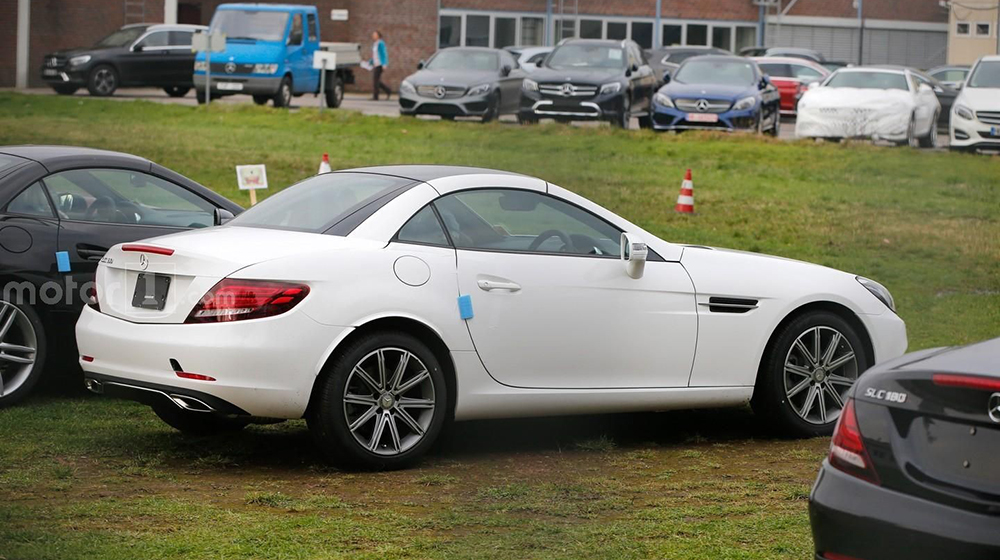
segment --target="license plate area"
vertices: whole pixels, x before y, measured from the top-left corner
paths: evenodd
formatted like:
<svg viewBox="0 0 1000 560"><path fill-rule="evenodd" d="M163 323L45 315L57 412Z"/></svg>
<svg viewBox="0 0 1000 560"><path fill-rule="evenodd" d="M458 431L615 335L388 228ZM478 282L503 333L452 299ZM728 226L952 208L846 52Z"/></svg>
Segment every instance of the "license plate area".
<svg viewBox="0 0 1000 560"><path fill-rule="evenodd" d="M170 276L152 273L139 273L137 277L135 288L132 300L132 307L162 311L164 307L171 280Z"/></svg>
<svg viewBox="0 0 1000 560"><path fill-rule="evenodd" d="M56 76L58 75L58 71L54 69L44 69L43 71L43 75L46 76Z"/></svg>
<svg viewBox="0 0 1000 560"><path fill-rule="evenodd" d="M716 123L720 120L717 114L707 113L689 113L686 118L689 122Z"/></svg>
<svg viewBox="0 0 1000 560"><path fill-rule="evenodd" d="M990 135L994 137L1000 137L1000 127L991 127L990 131Z"/></svg>
<svg viewBox="0 0 1000 560"><path fill-rule="evenodd" d="M218 82L216 87L220 90L229 91L241 91L243 88L243 83L237 82Z"/></svg>
<svg viewBox="0 0 1000 560"><path fill-rule="evenodd" d="M916 419L910 429L907 444L912 463L932 481L938 484L983 490L993 493L1000 493L1000 469L995 467L996 450L1000 448L1000 430L991 426L975 425L950 421L938 418L921 417ZM983 417L987 408L983 405Z"/></svg>

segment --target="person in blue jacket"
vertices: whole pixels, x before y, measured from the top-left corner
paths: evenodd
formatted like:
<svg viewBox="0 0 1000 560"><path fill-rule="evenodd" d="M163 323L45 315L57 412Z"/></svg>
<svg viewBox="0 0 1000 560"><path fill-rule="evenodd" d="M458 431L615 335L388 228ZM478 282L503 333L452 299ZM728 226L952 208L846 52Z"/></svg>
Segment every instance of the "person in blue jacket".
<svg viewBox="0 0 1000 560"><path fill-rule="evenodd" d="M388 100L391 96L391 89L381 81L382 71L386 67L388 62L386 44L380 31L377 30L372 33L373 46L372 44L372 57L369 62L373 72L373 99L378 101L380 92L384 91Z"/></svg>

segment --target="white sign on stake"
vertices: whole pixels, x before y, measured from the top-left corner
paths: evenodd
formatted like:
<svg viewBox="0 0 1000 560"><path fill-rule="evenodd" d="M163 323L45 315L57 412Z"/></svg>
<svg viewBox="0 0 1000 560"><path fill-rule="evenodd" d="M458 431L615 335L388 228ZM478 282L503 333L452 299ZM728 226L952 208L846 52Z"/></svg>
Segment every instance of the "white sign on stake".
<svg viewBox="0 0 1000 560"><path fill-rule="evenodd" d="M330 16L331 20L336 21L347 21L349 16L349 11L346 9L331 9Z"/></svg>
<svg viewBox="0 0 1000 560"><path fill-rule="evenodd" d="M266 169L264 164L256 164L254 165L240 165L236 166L238 184L239 190L249 190L251 207L257 203L255 191L258 189L267 189L267 182Z"/></svg>

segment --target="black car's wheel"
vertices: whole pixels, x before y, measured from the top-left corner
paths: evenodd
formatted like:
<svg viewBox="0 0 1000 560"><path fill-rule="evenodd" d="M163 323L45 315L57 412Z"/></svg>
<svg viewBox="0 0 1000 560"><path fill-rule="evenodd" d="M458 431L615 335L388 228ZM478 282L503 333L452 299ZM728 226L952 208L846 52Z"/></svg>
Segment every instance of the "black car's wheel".
<svg viewBox="0 0 1000 560"><path fill-rule="evenodd" d="M163 88L164 92L171 98L181 98L185 96L189 93L191 89L190 87L174 86L168 86Z"/></svg>
<svg viewBox="0 0 1000 560"><path fill-rule="evenodd" d="M257 105L266 105L271 99L271 97L267 95L252 95L253 102Z"/></svg>
<svg viewBox="0 0 1000 560"><path fill-rule="evenodd" d="M497 119L499 116L501 104L501 100L499 92L496 92L490 99L488 103L487 109L482 118L482 123L487 123Z"/></svg>
<svg viewBox="0 0 1000 560"><path fill-rule="evenodd" d="M844 405L847 394L859 376L871 363L863 342L855 328L840 316L827 311L813 311L801 315L782 327L765 353L751 403L755 411L766 418L777 428L787 434L800 437L830 435Z"/></svg>
<svg viewBox="0 0 1000 560"><path fill-rule="evenodd" d="M45 360L47 339L42 321L30 306L16 304L0 299L0 408L12 405L26 397L39 381L42 376Z"/></svg>
<svg viewBox="0 0 1000 560"><path fill-rule="evenodd" d="M118 74L114 67L106 64L102 64L95 67L89 75L87 88L90 94L94 96L110 96L118 89L119 80Z"/></svg>
<svg viewBox="0 0 1000 560"><path fill-rule="evenodd" d="M63 84L52 84L51 87L57 94L62 95L72 95L79 90L79 86Z"/></svg>
<svg viewBox="0 0 1000 560"><path fill-rule="evenodd" d="M442 114L441 119L445 121L454 121L456 117L455 115L443 115Z"/></svg>
<svg viewBox="0 0 1000 560"><path fill-rule="evenodd" d="M332 461L350 466L374 469L400 468L411 464L424 454L438 437L446 419L448 398L444 374L434 354L419 340L403 332L376 332L361 337L349 344L324 371L315 390L313 410L307 419L309 427L322 452Z"/></svg>
<svg viewBox="0 0 1000 560"><path fill-rule="evenodd" d="M641 129L653 129L653 118L652 114L648 114L638 118L638 124Z"/></svg>
<svg viewBox="0 0 1000 560"><path fill-rule="evenodd" d="M282 79L277 90L272 97L274 107L279 108L289 107L293 96L292 91L292 82L289 76L282 77Z"/></svg>
<svg viewBox="0 0 1000 560"><path fill-rule="evenodd" d="M248 419L226 417L208 412L201 412L185 410L169 402L164 402L151 407L154 413L165 423L187 435L205 436L242 430L249 423Z"/></svg>
<svg viewBox="0 0 1000 560"><path fill-rule="evenodd" d="M339 108L343 102L344 96L344 86L343 79L339 76L333 75L331 77L332 83L327 84L326 99L326 105L330 108Z"/></svg>
<svg viewBox="0 0 1000 560"><path fill-rule="evenodd" d="M536 124L540 121L537 117L523 113L519 112L517 116L518 123L524 125L531 125Z"/></svg>
<svg viewBox="0 0 1000 560"><path fill-rule="evenodd" d="M923 148L933 148L937 146L938 134L938 113L936 112L931 123L930 129L926 135L919 138L918 141L919 146Z"/></svg>
<svg viewBox="0 0 1000 560"><path fill-rule="evenodd" d="M615 120L614 123L618 128L625 129L629 128L632 116L631 109L631 99L627 92L622 99L622 103L620 111Z"/></svg>

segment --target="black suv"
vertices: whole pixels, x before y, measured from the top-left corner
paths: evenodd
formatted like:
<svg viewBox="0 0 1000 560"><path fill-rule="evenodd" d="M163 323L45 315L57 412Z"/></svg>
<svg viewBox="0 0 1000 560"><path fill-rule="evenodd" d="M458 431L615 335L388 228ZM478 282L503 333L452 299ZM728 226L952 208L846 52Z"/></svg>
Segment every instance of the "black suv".
<svg viewBox="0 0 1000 560"><path fill-rule="evenodd" d="M92 96L110 96L120 87L159 87L172 97L184 97L193 86L194 53L190 50L194 32L206 30L205 26L187 25L157 25L142 24L125 26L100 41L92 47L55 52L44 57L41 77L59 94L70 95L85 86Z"/></svg>
<svg viewBox="0 0 1000 560"><path fill-rule="evenodd" d="M519 119L523 123L532 123L541 118L552 118L562 121L589 120L607 120L622 128L628 128L631 117L638 117L640 127L651 128L650 108L651 99L659 85L659 78L655 76L638 45L633 41L569 39L561 42L557 48L538 64L539 68L523 81Z"/></svg>

